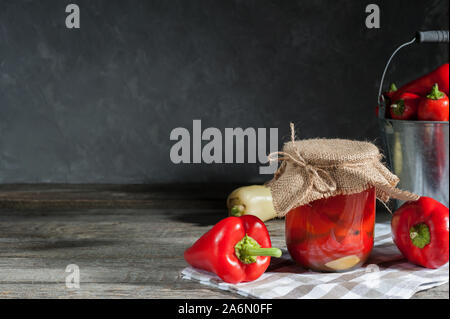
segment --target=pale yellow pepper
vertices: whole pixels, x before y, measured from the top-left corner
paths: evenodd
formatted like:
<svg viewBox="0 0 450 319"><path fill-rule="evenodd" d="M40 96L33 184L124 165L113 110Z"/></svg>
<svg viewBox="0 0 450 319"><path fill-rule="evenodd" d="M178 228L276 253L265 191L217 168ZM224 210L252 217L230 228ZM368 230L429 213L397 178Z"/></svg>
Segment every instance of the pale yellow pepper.
<svg viewBox="0 0 450 319"><path fill-rule="evenodd" d="M277 216L273 207L272 196L269 188L262 185L252 185L250 186L246 186L235 189L227 198L227 205L230 217L231 216L254 215L261 219L263 222L274 218Z"/></svg>

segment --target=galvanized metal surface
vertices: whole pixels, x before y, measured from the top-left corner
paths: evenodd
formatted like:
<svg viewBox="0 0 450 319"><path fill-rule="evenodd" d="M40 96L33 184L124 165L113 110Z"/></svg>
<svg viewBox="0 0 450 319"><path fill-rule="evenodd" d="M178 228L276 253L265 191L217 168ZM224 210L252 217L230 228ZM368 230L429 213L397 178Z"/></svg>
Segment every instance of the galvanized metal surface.
<svg viewBox="0 0 450 319"><path fill-rule="evenodd" d="M391 169L400 179L399 187L403 189L408 190L422 196L429 196L439 201L448 207L449 205L449 122L405 121L379 118L381 132L384 142L385 151ZM397 208L402 202L396 200Z"/></svg>

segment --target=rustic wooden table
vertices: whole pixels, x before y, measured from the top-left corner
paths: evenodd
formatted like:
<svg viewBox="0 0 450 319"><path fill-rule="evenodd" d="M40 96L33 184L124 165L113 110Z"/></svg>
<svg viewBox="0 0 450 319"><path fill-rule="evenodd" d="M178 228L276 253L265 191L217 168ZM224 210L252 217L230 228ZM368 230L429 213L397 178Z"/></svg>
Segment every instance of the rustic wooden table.
<svg viewBox="0 0 450 319"><path fill-rule="evenodd" d="M205 188L201 185L159 186L130 185L126 186L108 185L52 185L0 185L0 298L239 298L239 296L216 289L209 288L194 282L181 279L179 273L186 265L183 259L183 251L216 222L225 216L224 199L229 191L233 190L233 185L218 185ZM274 246L284 247L284 220L274 220L267 223ZM69 264L79 265L81 282L79 290L66 288L65 279L68 274L64 271ZM449 284L415 294L414 298L449 298ZM378 218L388 218L383 211Z"/></svg>

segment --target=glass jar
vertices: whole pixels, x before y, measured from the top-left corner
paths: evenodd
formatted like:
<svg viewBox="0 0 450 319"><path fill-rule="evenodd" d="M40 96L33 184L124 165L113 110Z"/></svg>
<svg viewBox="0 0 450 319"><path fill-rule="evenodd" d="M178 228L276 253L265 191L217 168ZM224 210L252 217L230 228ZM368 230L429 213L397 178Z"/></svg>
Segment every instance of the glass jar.
<svg viewBox="0 0 450 319"><path fill-rule="evenodd" d="M350 195L340 195L318 200L291 210L286 216L286 242L289 253L296 262L302 266L316 271L333 272L347 271L360 266L366 261L373 247L376 193L374 187L362 192Z"/></svg>

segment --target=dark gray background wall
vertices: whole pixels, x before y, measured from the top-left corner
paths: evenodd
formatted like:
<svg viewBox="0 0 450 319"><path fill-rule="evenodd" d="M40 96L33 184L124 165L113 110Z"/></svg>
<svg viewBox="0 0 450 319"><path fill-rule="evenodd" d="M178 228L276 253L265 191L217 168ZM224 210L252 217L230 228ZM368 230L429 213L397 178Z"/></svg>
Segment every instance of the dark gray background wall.
<svg viewBox="0 0 450 319"><path fill-rule="evenodd" d="M265 180L270 176L259 176L257 164L191 164L175 165L170 162L169 151L173 142L169 140L170 131L177 126L191 128L193 119L202 119L202 127L279 127L280 144L288 138L288 121L295 121L300 137L337 137L376 140L378 133L374 110L379 79L386 60L395 47L411 38L416 30L448 29L448 1L333 1L269 1L265 0L207 1L89 0L56 1L0 0L0 183L27 182L63 182L146 183L221 181L228 182L249 182ZM388 78L403 83L449 60L448 46L430 44L407 49L395 59ZM68 30L65 26L65 6L73 1L81 8L81 30ZM381 7L381 29L365 28L365 6L375 2Z"/></svg>

